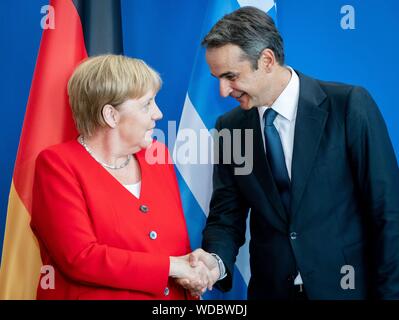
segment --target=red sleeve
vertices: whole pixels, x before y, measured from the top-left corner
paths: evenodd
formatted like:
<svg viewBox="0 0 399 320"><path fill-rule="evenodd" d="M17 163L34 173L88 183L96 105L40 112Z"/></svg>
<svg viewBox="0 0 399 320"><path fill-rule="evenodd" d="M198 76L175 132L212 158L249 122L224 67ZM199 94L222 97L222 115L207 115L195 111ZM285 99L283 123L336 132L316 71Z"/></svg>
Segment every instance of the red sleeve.
<svg viewBox="0 0 399 320"><path fill-rule="evenodd" d="M31 226L53 263L66 275L73 280L96 285L139 291L157 294L162 293L167 284L169 271L169 257L164 255L130 251L109 246L103 243L99 243L93 231L82 190L70 166L54 151L48 150L41 153L37 158L33 193L32 216Z"/></svg>

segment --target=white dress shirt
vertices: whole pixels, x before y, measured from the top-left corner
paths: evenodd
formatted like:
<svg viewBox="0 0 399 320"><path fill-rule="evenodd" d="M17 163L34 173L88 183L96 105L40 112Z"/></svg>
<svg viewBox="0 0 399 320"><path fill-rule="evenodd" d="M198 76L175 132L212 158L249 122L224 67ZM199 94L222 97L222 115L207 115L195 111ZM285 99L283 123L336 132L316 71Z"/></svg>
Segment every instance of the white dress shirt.
<svg viewBox="0 0 399 320"><path fill-rule="evenodd" d="M299 82L299 77L291 67L288 67L291 73L291 78L289 82L278 98L275 101L272 106L263 106L258 108L261 130L263 134L265 124L264 123L263 115L268 108L271 108L278 113L273 123L279 134L283 150L287 169L290 180L291 178L291 171L294 142L295 125L298 106L299 94L300 87ZM303 284L299 271L298 274L294 281L295 286ZM266 153L265 137L262 133L265 151Z"/></svg>
<svg viewBox="0 0 399 320"><path fill-rule="evenodd" d="M262 134L264 131L264 123L263 116L266 110L270 107L278 113L273 123L279 134L282 145L285 158L285 161L289 177L291 180L291 170L294 140L295 127L299 95L299 77L291 67L287 67L291 70L291 78L287 86L275 101L272 106L267 106L259 107L258 109ZM266 152L265 140L264 133L262 135L265 151Z"/></svg>

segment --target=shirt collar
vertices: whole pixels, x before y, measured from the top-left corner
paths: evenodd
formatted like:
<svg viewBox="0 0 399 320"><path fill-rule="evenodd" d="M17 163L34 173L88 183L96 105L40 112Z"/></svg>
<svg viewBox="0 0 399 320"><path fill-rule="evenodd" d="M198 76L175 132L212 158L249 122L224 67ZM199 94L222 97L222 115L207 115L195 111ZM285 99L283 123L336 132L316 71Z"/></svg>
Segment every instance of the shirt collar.
<svg viewBox="0 0 399 320"><path fill-rule="evenodd" d="M271 107L280 115L290 121L295 120L297 111L299 96L299 78L295 71L289 66L288 68L291 72L291 78L289 82L278 98L275 101ZM268 107L264 106L258 108L260 119L262 119L264 113Z"/></svg>

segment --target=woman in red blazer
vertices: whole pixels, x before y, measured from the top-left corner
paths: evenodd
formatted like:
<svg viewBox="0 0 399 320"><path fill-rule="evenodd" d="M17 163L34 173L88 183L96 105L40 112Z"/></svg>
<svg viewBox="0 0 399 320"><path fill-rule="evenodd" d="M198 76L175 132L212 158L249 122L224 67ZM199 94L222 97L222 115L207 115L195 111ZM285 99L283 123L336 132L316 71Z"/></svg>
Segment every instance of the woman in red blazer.
<svg viewBox="0 0 399 320"><path fill-rule="evenodd" d="M33 194L33 205L31 226L39 241L43 264L54 268L54 289L42 288L39 281L37 299L185 299L190 297L186 290L177 284L174 278L183 278L197 285L197 294L207 284L210 274L204 266L190 267L187 254L191 251L174 169L166 147L158 142L153 142L151 137L156 121L163 117L155 102L155 96L162 84L159 75L142 61L121 56L105 55L87 59L77 68L68 83L68 92L73 115L80 136L75 140L51 147L41 152L37 158Z"/></svg>

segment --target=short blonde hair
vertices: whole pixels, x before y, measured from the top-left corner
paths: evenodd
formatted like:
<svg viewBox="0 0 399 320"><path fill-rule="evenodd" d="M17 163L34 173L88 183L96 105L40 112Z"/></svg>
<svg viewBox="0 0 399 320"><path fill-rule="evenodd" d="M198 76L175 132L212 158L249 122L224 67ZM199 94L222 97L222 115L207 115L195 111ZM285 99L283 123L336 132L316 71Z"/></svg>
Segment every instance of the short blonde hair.
<svg viewBox="0 0 399 320"><path fill-rule="evenodd" d="M102 110L105 105L109 104L115 107L119 105L128 99L136 99L141 97L150 91L158 92L162 84L162 80L157 72L147 65L144 61L120 55L115 55L108 54L88 58L81 63L75 70L68 82L68 90L69 100L73 116L78 132L86 136L92 135L95 130L106 125L102 115Z"/></svg>

